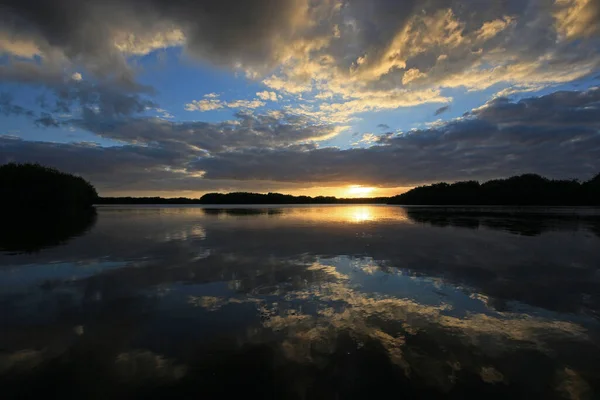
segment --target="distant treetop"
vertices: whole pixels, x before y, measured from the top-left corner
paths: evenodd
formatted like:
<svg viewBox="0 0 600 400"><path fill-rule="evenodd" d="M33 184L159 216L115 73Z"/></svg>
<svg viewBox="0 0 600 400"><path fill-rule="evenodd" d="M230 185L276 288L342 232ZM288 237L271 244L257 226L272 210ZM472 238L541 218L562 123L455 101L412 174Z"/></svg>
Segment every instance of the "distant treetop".
<svg viewBox="0 0 600 400"><path fill-rule="evenodd" d="M328 196L318 196L314 197L306 196L298 196L276 193L270 193L266 194L245 192L234 192L232 193L210 193L203 195L200 199L180 198L140 197L105 197L99 198L97 204L195 204L212 205L235 204L325 204L384 204L390 199L386 197L370 198L339 198Z"/></svg>
<svg viewBox="0 0 600 400"><path fill-rule="evenodd" d="M353 198L347 199L330 196L318 196L314 197L306 196L296 196L278 193L271 193L265 194L242 192L234 192L225 194L219 193L210 193L203 195L200 199L200 204L364 204L368 203L373 204L383 204L387 202L388 198Z"/></svg>

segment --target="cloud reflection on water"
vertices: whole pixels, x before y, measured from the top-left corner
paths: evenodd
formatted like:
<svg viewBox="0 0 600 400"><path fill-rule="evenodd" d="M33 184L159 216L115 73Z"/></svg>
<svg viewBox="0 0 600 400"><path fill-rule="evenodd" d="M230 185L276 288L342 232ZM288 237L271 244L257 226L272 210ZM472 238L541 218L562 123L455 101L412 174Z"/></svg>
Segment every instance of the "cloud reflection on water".
<svg viewBox="0 0 600 400"><path fill-rule="evenodd" d="M77 389L84 394L102 384L107 393L140 394L152 379L160 390L153 394L197 393L199 381L209 393L223 393L229 380L252 381L256 387L239 386L238 390L264 395L269 388L259 384L271 381L280 397L307 397L358 396L369 392L366 386L374 385L383 393L393 389L437 396L524 395L583 398L598 391L599 375L590 355L598 353L598 239L583 221L555 223L547 218L542 226L548 229L535 236L521 236L477 215L478 226L448 223L440 226L403 208L379 206L335 206L253 211L208 211L197 208L100 209L96 226L87 235L41 253L0 256L0 274L23 284L10 290L0 287L0 310L4 316L0 338L5 347L0 357L1 381L10 393L18 393L23 382L45 382L53 368L70 374L86 362L100 373L97 384ZM90 273L74 274L74 270L87 268ZM60 261L52 275L46 271Z"/></svg>

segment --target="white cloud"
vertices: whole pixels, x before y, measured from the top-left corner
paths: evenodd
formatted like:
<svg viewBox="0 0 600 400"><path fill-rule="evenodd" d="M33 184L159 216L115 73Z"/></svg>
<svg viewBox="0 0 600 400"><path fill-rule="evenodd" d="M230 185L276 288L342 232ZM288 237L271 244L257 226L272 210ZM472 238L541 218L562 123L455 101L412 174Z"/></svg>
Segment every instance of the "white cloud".
<svg viewBox="0 0 600 400"><path fill-rule="evenodd" d="M261 92L257 92L256 94L259 99L266 101L271 101L275 102L278 101L277 95L275 92L263 91Z"/></svg>
<svg viewBox="0 0 600 400"><path fill-rule="evenodd" d="M209 93L204 95L202 100L194 100L190 103L186 104L184 108L188 111L211 111L226 108L234 108L253 109L265 106L267 104L263 101L258 99L248 100L233 100L228 102L219 99L220 95L215 93Z"/></svg>
<svg viewBox="0 0 600 400"><path fill-rule="evenodd" d="M164 109L160 108L156 108L155 111L160 114L162 118L169 119L173 119L174 117L175 116L168 111Z"/></svg>
<svg viewBox="0 0 600 400"><path fill-rule="evenodd" d="M263 101L259 100L254 99L256 100L236 100L226 103L227 107L232 108L246 108L253 109L261 107L267 104Z"/></svg>
<svg viewBox="0 0 600 400"><path fill-rule="evenodd" d="M296 82L289 80L273 75L272 76L263 80L262 83L271 88L279 91L283 91L294 94L299 94L303 92L307 92L311 90L311 85L304 82Z"/></svg>
<svg viewBox="0 0 600 400"><path fill-rule="evenodd" d="M36 43L30 40L21 40L11 37L0 32L0 54L6 53L20 57L27 58L31 58L42 53Z"/></svg>
<svg viewBox="0 0 600 400"><path fill-rule="evenodd" d="M144 55L156 50L176 46L182 46L185 42L185 36L180 29L174 29L165 31L134 33L124 31L116 35L115 40L115 47L121 52L134 55Z"/></svg>
<svg viewBox="0 0 600 400"><path fill-rule="evenodd" d="M555 14L557 31L566 39L572 39L582 37L589 37L597 34L600 30L598 22L598 17L600 17L600 3L595 0L555 0L558 10Z"/></svg>
<svg viewBox="0 0 600 400"><path fill-rule="evenodd" d="M375 143L379 140L378 136L372 133L367 133L363 134L361 139L356 142L352 143L353 146L358 146L362 144L367 145L371 145Z"/></svg>
<svg viewBox="0 0 600 400"><path fill-rule="evenodd" d="M184 108L187 111L203 111L201 112L217 110L225 107L224 103L220 100L208 99L204 99L200 100L194 100L190 103L186 104Z"/></svg>

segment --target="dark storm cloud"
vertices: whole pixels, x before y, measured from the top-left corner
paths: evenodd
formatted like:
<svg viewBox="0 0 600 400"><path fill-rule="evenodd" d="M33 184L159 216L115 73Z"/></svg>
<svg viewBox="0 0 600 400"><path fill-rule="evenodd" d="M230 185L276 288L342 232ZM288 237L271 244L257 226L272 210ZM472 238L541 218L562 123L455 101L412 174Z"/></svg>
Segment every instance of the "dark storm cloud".
<svg viewBox="0 0 600 400"><path fill-rule="evenodd" d="M151 93L151 89L136 83L136 70L128 60L128 56L145 54L158 48L184 43L189 52L216 64L233 67L239 64L271 67L286 39L308 22L306 15L308 4L305 0L212 1L160 0L145 1L135 0L118 1L114 0L26 0L22 1L0 0L0 54L6 53L12 56L0 64L0 82L15 82L49 88L56 98L51 100L62 113L75 104L84 107L99 107L101 112L111 115L138 112L148 106L151 101L139 95ZM78 80L71 79L71 74L77 74ZM41 56L37 61L32 57L36 55ZM84 81L77 71L83 72Z"/></svg>
<svg viewBox="0 0 600 400"><path fill-rule="evenodd" d="M119 186L134 182L138 179L149 179L154 171L163 171L170 165L177 165L185 162L185 157L175 152L155 147L133 146L102 147L94 144L86 143L57 143L28 141L4 136L0 136L0 164L11 162L36 162L81 175L89 179L97 180L100 185Z"/></svg>
<svg viewBox="0 0 600 400"><path fill-rule="evenodd" d="M558 178L587 178L600 170L600 113L598 101L600 90L592 89L585 92L559 92L545 96L527 99L514 103L506 99L498 99L475 111L468 117L450 122L440 127L413 131L394 136L384 136L376 147L344 150L329 148L299 151L295 149L253 149L219 154L195 161L195 167L206 172L206 179L225 179L272 180L319 183L326 182L375 184L387 186L414 185L438 180L485 179L528 172L534 172Z"/></svg>
<svg viewBox="0 0 600 400"><path fill-rule="evenodd" d="M509 55L520 54L520 62L533 61L548 51L559 48L558 54L570 55L565 64L577 63L579 58L590 58L589 48L557 45L558 34L571 39L592 37L598 33L599 0L535 0L509 0L491 3L462 0L346 0L326 0L317 2L308 0L200 0L196 1L178 0L0 0L0 38L6 38L9 53L23 55L44 54L44 63L59 66L66 60L84 65L90 73L103 78L110 77L125 84L135 82L135 71L130 67L124 54L146 54L154 49L183 44L190 53L216 64L265 72L291 57L300 63L326 56L332 61L326 68L340 72L354 69L363 79L372 80L372 88L407 86L417 76L414 71L425 73L427 82L440 81L474 66L488 53L502 52L504 61L509 62ZM561 62L555 59L546 68Z"/></svg>
<svg viewBox="0 0 600 400"><path fill-rule="evenodd" d="M559 25L567 36L586 37L600 34L600 0L565 0L557 2Z"/></svg>
<svg viewBox="0 0 600 400"><path fill-rule="evenodd" d="M491 101L485 106L472 112L472 115L490 122L505 125L552 126L558 127L563 126L594 127L598 128L598 113L600 109L600 89L595 88L585 91L561 91L535 98L526 98L514 103L506 98L498 98Z"/></svg>
<svg viewBox="0 0 600 400"><path fill-rule="evenodd" d="M158 36L168 44L169 32L180 30L186 38L186 44L191 52L207 56L215 61L232 65L236 62L250 60L259 63L271 60L278 40L286 40L299 26L310 2L302 0L256 0L248 1L226 0L221 1L203 0L196 1L176 0L127 0L123 1L109 0L23 0L1 0L2 19L3 28L18 38L32 40L42 50L59 49L70 59L80 58L94 66L94 72L102 74L117 71L123 74L120 78L127 80L127 68L118 53L119 47L131 52L136 53ZM124 40L122 46L114 46L120 39Z"/></svg>
<svg viewBox="0 0 600 400"><path fill-rule="evenodd" d="M70 113L73 107L78 107L94 109L104 116L109 117L138 113L156 104L145 96L153 93L152 89L146 86L135 84L124 86L114 81L84 81L64 76L63 72L40 65L27 62L18 62L0 66L0 83L18 83L27 84L46 89L51 96L41 95L40 106L51 112Z"/></svg>
<svg viewBox="0 0 600 400"><path fill-rule="evenodd" d="M13 104L13 97L8 93L0 93L0 114L5 116L14 115L18 116L23 115L30 117L34 117L35 113L33 111L18 105Z"/></svg>
<svg viewBox="0 0 600 400"><path fill-rule="evenodd" d="M379 124L376 126L380 129L385 130L389 130L390 128L390 126L386 124Z"/></svg>
<svg viewBox="0 0 600 400"><path fill-rule="evenodd" d="M33 119L36 126L47 127L59 127L60 123L49 113L43 112L38 115L35 111L18 105L13 104L13 99L11 95L7 93L0 93L0 115L9 116L24 116L28 118Z"/></svg>
<svg viewBox="0 0 600 400"><path fill-rule="evenodd" d="M434 114L436 116L440 115L446 112L450 109L450 106L444 106L437 109Z"/></svg>
<svg viewBox="0 0 600 400"><path fill-rule="evenodd" d="M36 119L35 122L36 125L44 127L53 127L58 128L61 124L49 114L47 113L42 113L39 118Z"/></svg>

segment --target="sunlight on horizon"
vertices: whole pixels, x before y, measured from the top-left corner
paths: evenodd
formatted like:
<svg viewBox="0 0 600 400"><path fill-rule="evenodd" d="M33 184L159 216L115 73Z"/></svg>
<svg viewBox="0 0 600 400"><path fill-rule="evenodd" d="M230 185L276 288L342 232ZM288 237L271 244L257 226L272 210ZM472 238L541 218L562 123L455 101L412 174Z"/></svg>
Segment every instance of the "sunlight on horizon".
<svg viewBox="0 0 600 400"><path fill-rule="evenodd" d="M248 190L252 192L264 194L271 192L293 195L294 196L332 196L340 198L358 198L381 197L389 197L399 195L413 188L412 186L384 187L374 187L355 185L350 185L346 186L312 186L299 188L277 187L270 187L265 189L255 190ZM105 197L121 197L125 196L140 197L156 197L173 198L182 197L195 199L200 198L205 194L210 193L210 191L193 191L188 191L104 191L99 194ZM211 192L230 193L236 191L232 188L222 188Z"/></svg>
<svg viewBox="0 0 600 400"><path fill-rule="evenodd" d="M346 194L352 197L366 197L376 190L374 187L366 187L358 185L352 185L346 190Z"/></svg>

